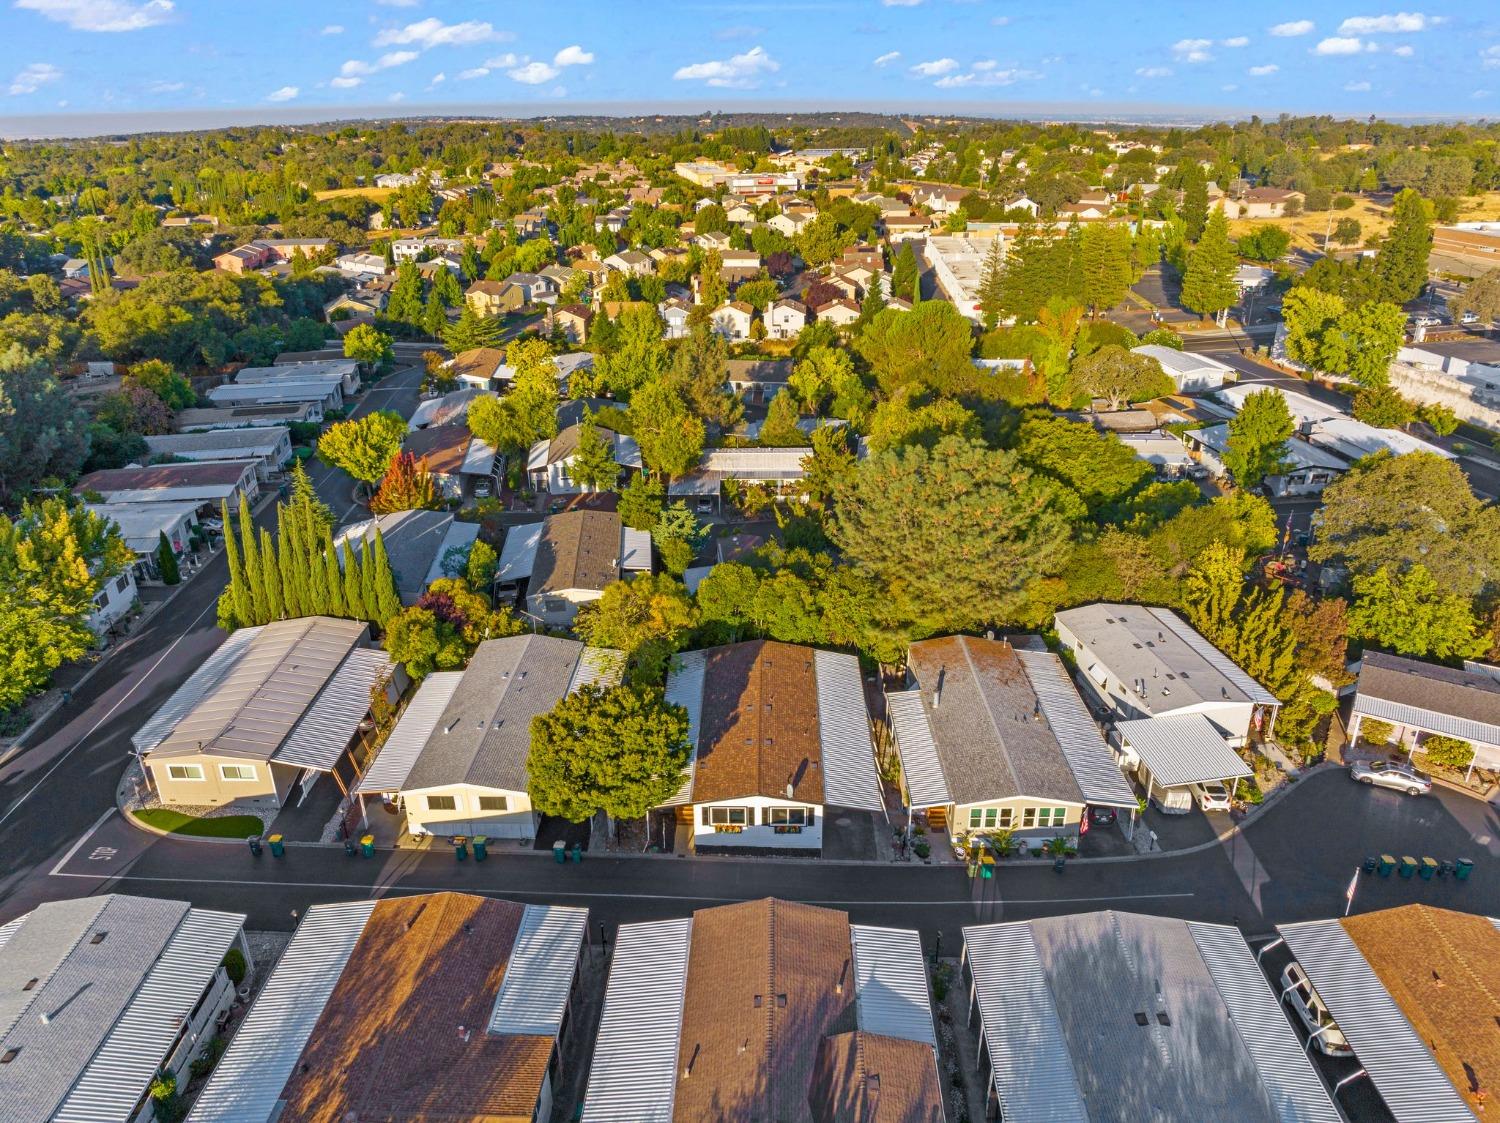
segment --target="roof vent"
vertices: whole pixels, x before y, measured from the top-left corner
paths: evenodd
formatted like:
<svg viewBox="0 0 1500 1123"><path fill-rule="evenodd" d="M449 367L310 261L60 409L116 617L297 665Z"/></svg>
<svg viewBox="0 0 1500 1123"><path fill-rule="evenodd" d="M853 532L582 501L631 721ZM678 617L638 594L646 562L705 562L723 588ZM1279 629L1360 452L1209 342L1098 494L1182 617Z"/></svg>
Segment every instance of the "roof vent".
<svg viewBox="0 0 1500 1123"><path fill-rule="evenodd" d="M1134 1015L1136 1024L1141 1027L1145 1027L1150 1024L1150 1020L1147 1014L1142 1011L1137 1011Z"/></svg>
<svg viewBox="0 0 1500 1123"><path fill-rule="evenodd" d="M763 996L760 994L755 994L753 998L753 1007L758 1009L762 1007L763 1001Z"/></svg>
<svg viewBox="0 0 1500 1123"><path fill-rule="evenodd" d="M1162 1026L1170 1027L1172 1023L1169 1014L1165 1011L1158 1011L1156 1015L1157 1022Z"/></svg>
<svg viewBox="0 0 1500 1123"><path fill-rule="evenodd" d="M39 982L38 978L32 977L22 988L23 992L27 992L35 989Z"/></svg>
<svg viewBox="0 0 1500 1123"><path fill-rule="evenodd" d="M21 1051L20 1047L14 1047L6 1050L0 1057L0 1064L9 1064L14 1061Z"/></svg>
<svg viewBox="0 0 1500 1123"><path fill-rule="evenodd" d="M94 933L90 940L90 945L98 945L102 943L108 935L108 930L100 931Z"/></svg>
<svg viewBox="0 0 1500 1123"><path fill-rule="evenodd" d="M776 1004L778 1008L786 1008L788 999L788 995L785 993L778 993L776 996Z"/></svg>

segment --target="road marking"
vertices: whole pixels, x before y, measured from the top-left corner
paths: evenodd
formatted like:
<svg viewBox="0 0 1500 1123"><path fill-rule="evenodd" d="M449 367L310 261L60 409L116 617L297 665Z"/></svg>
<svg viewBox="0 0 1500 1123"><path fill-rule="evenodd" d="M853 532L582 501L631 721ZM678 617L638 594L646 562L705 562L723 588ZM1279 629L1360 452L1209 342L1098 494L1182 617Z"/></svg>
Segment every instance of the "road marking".
<svg viewBox="0 0 1500 1123"><path fill-rule="evenodd" d="M116 813L116 808L111 807L102 814L86 832L85 831L55 866L49 871L49 875L58 875L58 871L70 861L84 844L104 823L108 818Z"/></svg>
<svg viewBox="0 0 1500 1123"><path fill-rule="evenodd" d="M0 818L0 825L4 824L25 801L30 798L71 755L150 677L155 670L193 630L201 619L211 611L216 610L217 602L213 600L204 609L157 659L127 692L71 746L63 752L36 784L26 791Z"/></svg>

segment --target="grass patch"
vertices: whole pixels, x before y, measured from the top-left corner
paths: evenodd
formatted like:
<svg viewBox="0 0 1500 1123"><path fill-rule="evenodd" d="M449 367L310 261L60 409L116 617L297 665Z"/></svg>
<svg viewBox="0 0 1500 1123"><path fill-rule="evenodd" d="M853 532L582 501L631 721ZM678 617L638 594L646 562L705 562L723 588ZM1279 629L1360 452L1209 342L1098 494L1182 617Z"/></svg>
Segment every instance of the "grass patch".
<svg viewBox="0 0 1500 1123"><path fill-rule="evenodd" d="M174 834L203 837L234 838L246 838L263 833L264 826L257 816L237 815L209 818L198 818L165 808L149 808L132 811L135 817L150 827Z"/></svg>

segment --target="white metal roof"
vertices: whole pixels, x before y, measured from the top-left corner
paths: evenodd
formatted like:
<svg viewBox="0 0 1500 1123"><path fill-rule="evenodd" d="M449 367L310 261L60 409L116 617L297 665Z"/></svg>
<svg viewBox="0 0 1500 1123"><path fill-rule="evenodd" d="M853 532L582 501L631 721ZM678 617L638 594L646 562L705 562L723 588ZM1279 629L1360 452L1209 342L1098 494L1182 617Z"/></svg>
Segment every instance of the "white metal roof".
<svg viewBox="0 0 1500 1123"><path fill-rule="evenodd" d="M1152 608L1151 614L1221 674L1241 689L1253 703L1267 705L1279 705L1279 699L1255 680L1174 612L1163 608Z"/></svg>
<svg viewBox="0 0 1500 1123"><path fill-rule="evenodd" d="M567 688L569 694L587 686L609 687L619 684L626 664L624 653L619 650L586 646L581 653Z"/></svg>
<svg viewBox="0 0 1500 1123"><path fill-rule="evenodd" d="M492 472L497 453L494 448L478 438L472 438L466 449L460 471L465 474L488 475Z"/></svg>
<svg viewBox="0 0 1500 1123"><path fill-rule="evenodd" d="M884 800L874 761L874 751L858 661L853 654L814 650L814 671L818 705L824 799L827 806L884 812Z"/></svg>
<svg viewBox="0 0 1500 1123"><path fill-rule="evenodd" d="M1130 348L1133 353L1146 356L1156 360L1166 373L1180 376L1207 373L1220 376L1221 381L1232 374L1232 368L1220 361L1200 352L1188 352L1156 344L1148 344Z"/></svg>
<svg viewBox="0 0 1500 1123"><path fill-rule="evenodd" d="M530 578L535 562L536 555L545 526L544 520L534 523L511 526L507 530L498 561L496 577L500 581L518 581Z"/></svg>
<svg viewBox="0 0 1500 1123"><path fill-rule="evenodd" d="M1158 785L1166 787L1252 776L1253 772L1223 738L1208 718L1199 713L1119 721L1115 727L1123 741L1145 764Z"/></svg>
<svg viewBox="0 0 1500 1123"><path fill-rule="evenodd" d="M683 918L657 922L620 925L590 1070L582 1117L583 1123L672 1123L683 1010L693 919Z"/></svg>
<svg viewBox="0 0 1500 1123"><path fill-rule="evenodd" d="M919 689L886 693L887 709L901 762L903 777L911 808L922 808L948 805L952 798L944 775Z"/></svg>
<svg viewBox="0 0 1500 1123"><path fill-rule="evenodd" d="M1121 772L1099 730L1059 658L1050 652L1018 648L1015 653L1024 666L1046 720L1055 735L1086 802L1092 805L1132 808L1138 806L1133 790Z"/></svg>
<svg viewBox="0 0 1500 1123"><path fill-rule="evenodd" d="M586 932L588 909L528 904L525 909L488 1024L488 1033L502 1035L536 1035L557 1038L561 1029Z"/></svg>
<svg viewBox="0 0 1500 1123"><path fill-rule="evenodd" d="M858 1028L864 1032L922 1042L937 1048L927 978L927 969L918 934L915 930L857 925L850 925L850 934L853 953Z"/></svg>
<svg viewBox="0 0 1500 1123"><path fill-rule="evenodd" d="M1090 1118L1074 1069L1052 992L1029 927L1023 924L964 927L964 957L971 970L982 1035L989 1055L995 1090L1005 1118L1035 1123L1079 1123Z"/></svg>
<svg viewBox="0 0 1500 1123"><path fill-rule="evenodd" d="M181 719L197 706L202 699L218 685L243 656L246 650L263 629L259 627L237 629L213 652L132 737L132 744L138 752L145 753L159 745L172 731Z"/></svg>
<svg viewBox="0 0 1500 1123"><path fill-rule="evenodd" d="M280 763L325 771L332 770L370 709L372 688L391 674L395 666L383 650L366 648L353 650L310 708L305 713L272 758Z"/></svg>
<svg viewBox="0 0 1500 1123"><path fill-rule="evenodd" d="M1186 924L1266 1091L1283 1123L1340 1123L1342 1117L1329 1098L1323 1082L1312 1065L1299 1039L1290 1031L1286 1015L1238 928L1190 921Z"/></svg>
<svg viewBox="0 0 1500 1123"><path fill-rule="evenodd" d="M665 691L665 702L680 706L687 712L689 724L688 741L693 748L689 755L682 786L663 806L677 806L691 802L695 760L701 725L702 700L706 663L703 651L687 651L674 656L672 668L668 676Z"/></svg>
<svg viewBox="0 0 1500 1123"><path fill-rule="evenodd" d="M355 787L355 793L376 794L400 791L463 677L463 671L431 673L421 684L367 770Z"/></svg>
<svg viewBox="0 0 1500 1123"><path fill-rule="evenodd" d="M1500 767L1500 754L1493 746L1500 745L1500 727L1451 714L1411 706L1357 693L1353 706L1353 714L1371 717L1378 720L1416 727L1468 741L1475 750L1475 760L1480 767Z"/></svg>
<svg viewBox="0 0 1500 1123"><path fill-rule="evenodd" d="M1458 1123L1476 1118L1342 925L1336 919L1278 926L1278 930L1341 1030L1397 1123Z"/></svg>
<svg viewBox="0 0 1500 1123"><path fill-rule="evenodd" d="M56 1123L129 1123L156 1072L168 1060L168 1054L241 929L245 915L194 909L190 910L52 1119Z"/></svg>
<svg viewBox="0 0 1500 1123"><path fill-rule="evenodd" d="M374 900L316 905L308 909L296 933L198 1098L188 1118L189 1123L268 1123L297 1060L302 1052L374 908Z"/></svg>
<svg viewBox="0 0 1500 1123"><path fill-rule="evenodd" d="M649 532L622 526L622 541L620 557L620 569L627 571L651 571L652 545Z"/></svg>
<svg viewBox="0 0 1500 1123"><path fill-rule="evenodd" d="M29 917L31 913L25 913L0 927L0 951L2 951L13 935Z"/></svg>

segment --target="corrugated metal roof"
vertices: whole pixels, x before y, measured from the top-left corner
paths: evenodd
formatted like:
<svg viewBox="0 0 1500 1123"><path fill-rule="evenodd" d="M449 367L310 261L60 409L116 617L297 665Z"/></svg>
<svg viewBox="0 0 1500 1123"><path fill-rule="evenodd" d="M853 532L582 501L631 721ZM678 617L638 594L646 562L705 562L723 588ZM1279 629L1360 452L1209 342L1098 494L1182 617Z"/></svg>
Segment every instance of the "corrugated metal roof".
<svg viewBox="0 0 1500 1123"><path fill-rule="evenodd" d="M540 522L508 527L497 565L496 578L500 581L518 581L530 578L534 568L536 556L546 522Z"/></svg>
<svg viewBox="0 0 1500 1123"><path fill-rule="evenodd" d="M273 756L273 760L284 764L327 771L332 770L370 708L372 689L392 672L395 665L383 651L378 649L355 649L348 657Z"/></svg>
<svg viewBox="0 0 1500 1123"><path fill-rule="evenodd" d="M191 909L53 1118L54 1123L129 1123L150 1082L165 1060L245 922L245 915Z"/></svg>
<svg viewBox="0 0 1500 1123"><path fill-rule="evenodd" d="M620 568L625 571L649 571L652 566L652 544L649 532L622 526L622 541L620 557Z"/></svg>
<svg viewBox="0 0 1500 1123"><path fill-rule="evenodd" d="M919 689L886 693L887 709L900 758L910 806L914 808L944 806L951 802L951 797L938 755Z"/></svg>
<svg viewBox="0 0 1500 1123"><path fill-rule="evenodd" d="M1177 636L1216 670L1242 690L1254 704L1279 705L1279 700L1170 609L1150 608L1150 612L1160 623Z"/></svg>
<svg viewBox="0 0 1500 1123"><path fill-rule="evenodd" d="M181 719L218 685L243 656L246 650L264 628L250 627L234 631L170 697L132 738L132 744L139 753L146 753L158 746L172 731Z"/></svg>
<svg viewBox="0 0 1500 1123"><path fill-rule="evenodd" d="M814 662L825 805L885 813L884 800L874 761L874 751L857 656L815 649Z"/></svg>
<svg viewBox="0 0 1500 1123"><path fill-rule="evenodd" d="M682 786L674 796L661 806L678 806L691 802L694 770L701 725L702 704L706 662L703 651L687 651L675 656L665 689L665 701L685 709L689 719L688 739L691 749Z"/></svg>
<svg viewBox="0 0 1500 1123"><path fill-rule="evenodd" d="M1049 652L1017 648L1015 652L1024 665L1044 715L1055 735L1086 802L1093 805L1132 808L1138 805L1133 790L1122 773L1059 658Z"/></svg>
<svg viewBox="0 0 1500 1123"><path fill-rule="evenodd" d="M526 906L487 1027L490 1034L547 1036L556 1039L561 1028L586 932L588 909L534 904Z"/></svg>
<svg viewBox="0 0 1500 1123"><path fill-rule="evenodd" d="M1187 926L1278 1115L1284 1123L1339 1123L1342 1119L1296 1035L1291 1030L1285 1014L1238 928L1189 921Z"/></svg>
<svg viewBox="0 0 1500 1123"><path fill-rule="evenodd" d="M569 695L585 686L611 687L618 684L622 677L625 665L624 653L614 649L585 647L580 656L567 689Z"/></svg>
<svg viewBox="0 0 1500 1123"><path fill-rule="evenodd" d="M1120 721L1114 726L1124 742L1142 760L1159 786L1176 787L1194 783L1252 776L1253 772L1222 737L1209 719L1198 713Z"/></svg>
<svg viewBox="0 0 1500 1123"><path fill-rule="evenodd" d="M620 925L589 1076L582 1116L583 1123L672 1123L683 1010L693 919L684 918L658 922Z"/></svg>
<svg viewBox="0 0 1500 1123"><path fill-rule="evenodd" d="M355 787L355 793L377 794L400 791L463 677L463 672L435 672L427 676L395 725L381 749Z"/></svg>
<svg viewBox="0 0 1500 1123"><path fill-rule="evenodd" d="M1476 759L1481 767L1500 767L1500 754L1485 749L1490 746L1500 745L1500 728L1489 724L1367 696L1363 694L1356 694L1352 713L1379 720L1416 727L1471 742L1476 752Z"/></svg>
<svg viewBox="0 0 1500 1123"><path fill-rule="evenodd" d="M363 930L375 906L374 900L312 906L308 909L293 938L197 1100L189 1116L189 1123L266 1123Z"/></svg>
<svg viewBox="0 0 1500 1123"><path fill-rule="evenodd" d="M461 473L479 475L488 475L492 472L497 454L495 448L475 437L469 443L466 449L461 468Z"/></svg>
<svg viewBox="0 0 1500 1123"><path fill-rule="evenodd" d="M1079 1123L1090 1119L1048 980L1029 927L1023 924L964 927L964 957L970 966L983 1037L990 1059L995 1089L1005 1118L1034 1123Z"/></svg>
<svg viewBox="0 0 1500 1123"><path fill-rule="evenodd" d="M1397 1123L1455 1123L1476 1118L1341 924L1335 920L1277 926L1281 934L1366 1071Z"/></svg>
<svg viewBox="0 0 1500 1123"><path fill-rule="evenodd" d="M927 969L918 934L915 930L857 925L849 925L853 952L858 1028L869 1033L923 1042L937 1048L927 978Z"/></svg>

